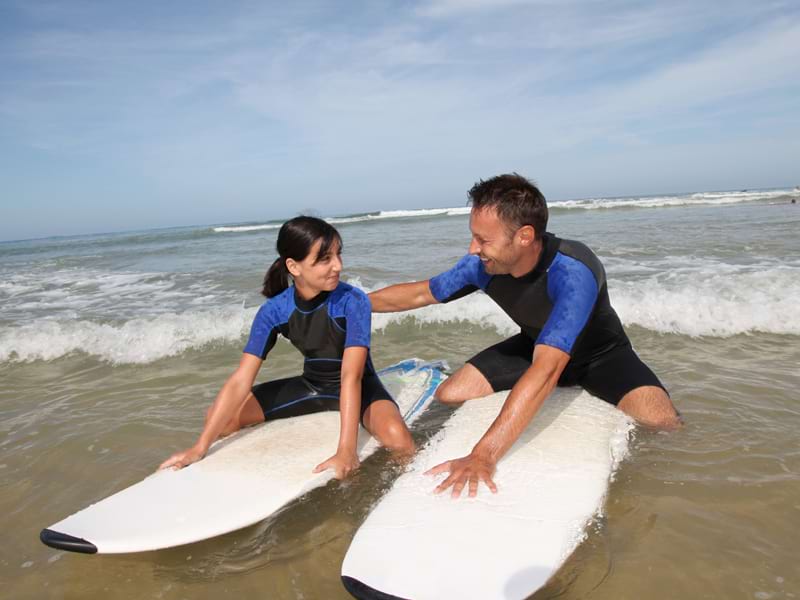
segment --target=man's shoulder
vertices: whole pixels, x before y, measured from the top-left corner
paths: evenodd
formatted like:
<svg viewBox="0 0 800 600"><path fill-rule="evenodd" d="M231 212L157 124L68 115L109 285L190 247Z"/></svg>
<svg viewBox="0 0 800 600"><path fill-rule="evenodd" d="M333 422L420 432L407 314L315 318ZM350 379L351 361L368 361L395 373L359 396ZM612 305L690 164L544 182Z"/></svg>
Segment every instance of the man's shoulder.
<svg viewBox="0 0 800 600"><path fill-rule="evenodd" d="M595 279L599 288L605 283L606 279L605 271L601 261L597 256L587 245L580 241L560 238L555 238L558 242L555 258L550 267L555 270L567 269L570 264L576 261L582 264L591 272Z"/></svg>

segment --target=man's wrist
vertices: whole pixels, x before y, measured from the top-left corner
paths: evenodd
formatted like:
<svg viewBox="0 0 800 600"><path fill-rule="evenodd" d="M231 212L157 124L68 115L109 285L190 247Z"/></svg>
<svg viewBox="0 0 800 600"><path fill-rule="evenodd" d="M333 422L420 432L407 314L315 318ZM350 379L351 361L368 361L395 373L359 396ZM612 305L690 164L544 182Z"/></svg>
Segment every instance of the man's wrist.
<svg viewBox="0 0 800 600"><path fill-rule="evenodd" d="M481 440L474 447L471 453L472 456L488 462L496 463L499 457L497 450L494 444Z"/></svg>

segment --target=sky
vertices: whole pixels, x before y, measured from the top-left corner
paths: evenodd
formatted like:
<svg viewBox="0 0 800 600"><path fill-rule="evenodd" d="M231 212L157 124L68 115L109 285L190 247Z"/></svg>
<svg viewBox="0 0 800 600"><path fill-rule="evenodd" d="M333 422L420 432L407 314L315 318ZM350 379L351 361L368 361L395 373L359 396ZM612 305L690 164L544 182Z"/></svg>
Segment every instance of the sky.
<svg viewBox="0 0 800 600"><path fill-rule="evenodd" d="M467 190L477 180L513 170L535 180L549 200L749 188L790 187L800 184L800 4L795 0L751 0L646 2L630 0L498 0L227 2L177 0L158 2L0 0L0 240L281 218L307 211L326 216L389 209L464 206Z"/></svg>

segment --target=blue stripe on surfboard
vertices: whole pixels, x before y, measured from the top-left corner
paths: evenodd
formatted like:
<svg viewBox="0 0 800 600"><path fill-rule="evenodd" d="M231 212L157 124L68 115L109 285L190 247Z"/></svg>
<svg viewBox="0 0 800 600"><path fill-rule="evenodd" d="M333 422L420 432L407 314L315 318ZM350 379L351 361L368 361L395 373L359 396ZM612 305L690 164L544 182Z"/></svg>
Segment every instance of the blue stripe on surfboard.
<svg viewBox="0 0 800 600"><path fill-rule="evenodd" d="M404 416L404 420L408 420L425 407L428 401L435 392L443 378L442 372L437 369L429 369L430 380L427 388L425 392L410 410Z"/></svg>

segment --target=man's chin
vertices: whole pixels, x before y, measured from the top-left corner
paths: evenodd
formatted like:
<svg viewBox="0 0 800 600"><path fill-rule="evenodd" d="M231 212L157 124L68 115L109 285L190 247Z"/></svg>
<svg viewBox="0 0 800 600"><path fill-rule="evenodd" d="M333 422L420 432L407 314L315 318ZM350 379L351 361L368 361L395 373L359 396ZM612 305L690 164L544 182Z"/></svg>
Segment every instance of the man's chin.
<svg viewBox="0 0 800 600"><path fill-rule="evenodd" d="M502 270L494 260L489 260L487 261L482 261L483 267L485 272L490 275L497 275L507 273Z"/></svg>

